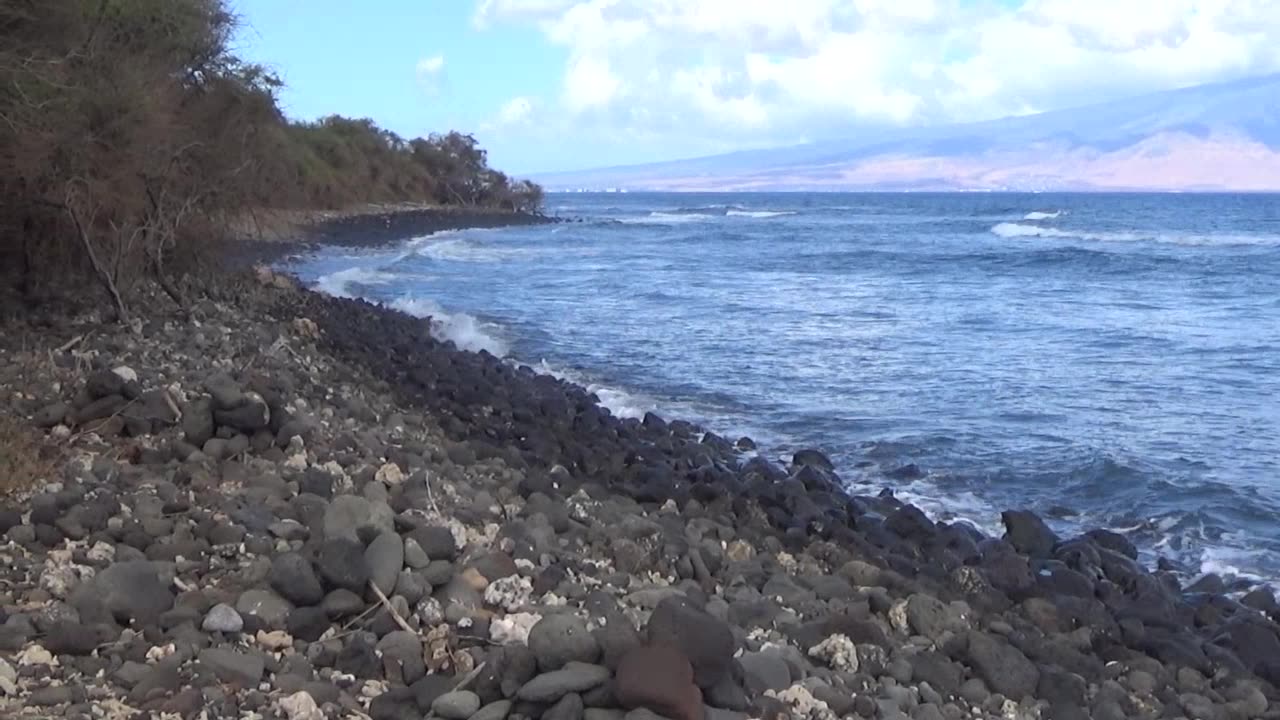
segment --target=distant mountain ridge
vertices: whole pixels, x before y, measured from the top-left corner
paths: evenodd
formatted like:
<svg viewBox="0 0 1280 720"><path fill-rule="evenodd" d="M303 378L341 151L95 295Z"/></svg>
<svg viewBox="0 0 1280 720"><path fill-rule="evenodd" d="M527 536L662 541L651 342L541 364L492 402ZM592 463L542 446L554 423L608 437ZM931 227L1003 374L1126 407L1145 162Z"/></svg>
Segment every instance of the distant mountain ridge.
<svg viewBox="0 0 1280 720"><path fill-rule="evenodd" d="M718 190L1086 190L1260 191L1280 190L1280 78L1280 74L1180 89L1090 106L967 124L891 130L856 138L666 162L535 176L549 189Z"/></svg>

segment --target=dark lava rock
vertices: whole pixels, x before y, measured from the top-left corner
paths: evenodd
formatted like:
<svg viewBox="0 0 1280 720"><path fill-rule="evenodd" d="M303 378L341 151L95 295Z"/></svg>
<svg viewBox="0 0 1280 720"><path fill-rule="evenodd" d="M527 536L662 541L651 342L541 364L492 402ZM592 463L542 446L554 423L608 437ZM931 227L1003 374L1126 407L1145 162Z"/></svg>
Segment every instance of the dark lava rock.
<svg viewBox="0 0 1280 720"><path fill-rule="evenodd" d="M528 647L536 657L538 666L541 671L546 672L559 669L569 662L594 663L600 654L600 647L583 622L574 615L548 615L538 621L529 632Z"/></svg>
<svg viewBox="0 0 1280 720"><path fill-rule="evenodd" d="M602 664L612 670L616 669L623 656L642 643L641 636L627 617L616 612L609 616L605 626L595 631L595 637L602 650Z"/></svg>
<svg viewBox="0 0 1280 720"><path fill-rule="evenodd" d="M542 720L582 720L585 708L582 696L576 693L568 693L542 714Z"/></svg>
<svg viewBox="0 0 1280 720"><path fill-rule="evenodd" d="M1088 532L1084 535L1097 545L1135 560L1138 558L1138 551L1135 545L1123 535L1112 531L1101 529L1096 529Z"/></svg>
<svg viewBox="0 0 1280 720"><path fill-rule="evenodd" d="M215 425L211 403L206 399L199 399L187 404L184 409L182 423L182 429L186 442L196 447L202 447L213 438L215 431Z"/></svg>
<svg viewBox="0 0 1280 720"><path fill-rule="evenodd" d="M1005 537L1019 552L1035 558L1047 558L1051 556L1054 547L1058 542L1058 538L1048 527L1040 517L1031 511L1022 510L1002 512L1001 517L1006 529Z"/></svg>
<svg viewBox="0 0 1280 720"><path fill-rule="evenodd" d="M926 682L938 692L947 697L953 696L959 689L963 676L963 669L943 654L935 652L922 652L910 657L913 673L913 680L918 683Z"/></svg>
<svg viewBox="0 0 1280 720"><path fill-rule="evenodd" d="M977 631L968 633L968 648L967 655L969 663L990 688L1012 699L1020 700L1025 697L1033 695L1036 690L1040 675L1039 670L1023 653L1006 642Z"/></svg>
<svg viewBox="0 0 1280 720"><path fill-rule="evenodd" d="M116 563L97 573L92 581L79 585L71 596L71 604L81 611L82 618L92 615L92 610L86 613L86 608L102 607L117 621L123 623L135 622L142 625L155 623L162 614L173 607L175 596L171 589L173 578L173 568L170 564L138 560Z"/></svg>
<svg viewBox="0 0 1280 720"><path fill-rule="evenodd" d="M113 395L124 395L126 382L122 376L108 369L93 372L86 380L86 389L90 398L96 400Z"/></svg>
<svg viewBox="0 0 1280 720"><path fill-rule="evenodd" d="M256 653L244 653L226 648L217 647L206 649L200 652L198 658L201 665L223 682L236 684L243 688L255 688L265 671L265 662L263 657Z"/></svg>
<svg viewBox="0 0 1280 720"><path fill-rule="evenodd" d="M316 561L316 566L322 578L332 587L346 589L356 593L362 593L368 580L368 570L365 563L364 548L359 542L344 538L332 538L321 544Z"/></svg>
<svg viewBox="0 0 1280 720"><path fill-rule="evenodd" d="M294 637L309 642L316 642L331 625L330 617L323 607L298 607L289 613L286 623L286 630Z"/></svg>
<svg viewBox="0 0 1280 720"><path fill-rule="evenodd" d="M319 604L324 599L324 590L314 571L311 562L297 553L285 553L275 557L268 578L269 585L283 597L298 606L309 606Z"/></svg>
<svg viewBox="0 0 1280 720"><path fill-rule="evenodd" d="M421 720L423 714L418 705L413 692L410 688L400 687L391 687L385 692L374 698L369 707L369 715L372 720Z"/></svg>
<svg viewBox="0 0 1280 720"><path fill-rule="evenodd" d="M692 664L697 685L704 689L715 685L728 671L736 646L731 629L725 622L696 607L686 598L674 596L661 601L654 610L646 627L647 640L652 645L670 645L679 649Z"/></svg>
<svg viewBox="0 0 1280 720"><path fill-rule="evenodd" d="M98 644L98 633L76 622L60 620L53 623L48 629L42 643L47 650L57 655L85 656L91 654Z"/></svg>
<svg viewBox="0 0 1280 720"><path fill-rule="evenodd" d="M581 693L601 685L610 678L610 671L603 666L574 662L570 662L560 669L539 675L528 681L519 689L517 696L520 700L538 703L553 703L570 693Z"/></svg>
<svg viewBox="0 0 1280 720"><path fill-rule="evenodd" d="M404 567L404 544L399 535L393 532L379 534L364 551L365 566L368 570L369 579L380 591L389 596L393 593L400 570Z"/></svg>
<svg viewBox="0 0 1280 720"><path fill-rule="evenodd" d="M796 467L812 467L819 470L830 472L834 470L834 466L831 460L823 453L814 449L803 449L796 452L793 456L792 461L792 465Z"/></svg>
<svg viewBox="0 0 1280 720"><path fill-rule="evenodd" d="M427 555L432 560L454 560L457 554L457 548L453 534L447 527L439 526L428 526L414 529L405 536L408 538L412 538Z"/></svg>
<svg viewBox="0 0 1280 720"><path fill-rule="evenodd" d="M614 681L614 692L619 702L628 709L643 708L673 720L703 720L704 714L701 691L694 682L693 668L688 659L678 648L670 646L642 646L631 651L621 661Z"/></svg>

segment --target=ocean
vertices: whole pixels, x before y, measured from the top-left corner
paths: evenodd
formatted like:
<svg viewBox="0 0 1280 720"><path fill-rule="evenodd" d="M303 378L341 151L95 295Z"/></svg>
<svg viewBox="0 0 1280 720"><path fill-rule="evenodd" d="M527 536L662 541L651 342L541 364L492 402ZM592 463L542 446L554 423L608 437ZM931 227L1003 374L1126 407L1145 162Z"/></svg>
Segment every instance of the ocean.
<svg viewBox="0 0 1280 720"><path fill-rule="evenodd" d="M548 212L576 222L516 228L446 232L372 249L324 248L290 266L304 281L335 295L361 297L433 319L432 332L470 350L485 350L586 385L617 415L690 419L732 439L750 435L771 458L812 446L830 453L851 492L866 494L889 488L938 519L963 520L999 535L1001 509L1038 510L1062 535L1098 526L1123 532L1138 545L1149 564L1163 557L1188 578L1213 571L1248 583L1280 581L1280 197L1257 195L931 194L610 194L550 194Z"/></svg>

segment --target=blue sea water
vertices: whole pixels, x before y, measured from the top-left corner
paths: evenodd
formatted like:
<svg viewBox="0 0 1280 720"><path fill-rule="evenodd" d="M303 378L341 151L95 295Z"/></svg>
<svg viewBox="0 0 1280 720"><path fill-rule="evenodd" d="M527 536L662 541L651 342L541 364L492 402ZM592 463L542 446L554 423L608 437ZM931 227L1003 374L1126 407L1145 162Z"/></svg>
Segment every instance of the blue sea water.
<svg viewBox="0 0 1280 720"><path fill-rule="evenodd" d="M1139 545L1150 562L1161 556L1182 564L1189 577L1210 570L1268 582L1280 581L1280 197L1252 195L846 194L632 194L552 194L549 211L585 221L547 226L443 233L373 250L326 249L295 264L298 275L331 293L369 298L435 320L433 331L470 349L484 348L587 384L619 415L659 414L696 420L725 436L750 435L773 457L810 445L828 450L855 493L890 487L938 518L963 519L996 533L1002 508L1025 507L1043 512L1062 533L1098 526L1123 531Z"/></svg>

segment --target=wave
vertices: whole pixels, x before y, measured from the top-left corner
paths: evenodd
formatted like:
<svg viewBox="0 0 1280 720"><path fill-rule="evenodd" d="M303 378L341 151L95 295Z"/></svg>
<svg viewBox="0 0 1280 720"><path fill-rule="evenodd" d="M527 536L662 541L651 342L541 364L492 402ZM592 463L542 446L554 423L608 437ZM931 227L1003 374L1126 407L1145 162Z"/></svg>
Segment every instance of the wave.
<svg viewBox="0 0 1280 720"><path fill-rule="evenodd" d="M702 222L717 216L705 213L689 212L675 212L653 211L646 216L621 218L617 221L624 224L674 224Z"/></svg>
<svg viewBox="0 0 1280 720"><path fill-rule="evenodd" d="M601 405L606 408L616 417L642 419L646 413L657 409L657 404L623 390L596 382L576 372L554 368L544 360L535 365L528 366L536 372L575 384L596 395Z"/></svg>
<svg viewBox="0 0 1280 720"><path fill-rule="evenodd" d="M1028 212L1022 219L1030 221L1037 221L1051 219L1055 219L1063 215L1065 211L1059 210L1050 212L1038 211Z"/></svg>
<svg viewBox="0 0 1280 720"><path fill-rule="evenodd" d="M354 267L338 271L318 277L314 284L315 288L321 292L331 296L351 299L356 296L350 289L355 285L381 285L386 284L394 280L395 276L389 273L373 269L361 267Z"/></svg>
<svg viewBox="0 0 1280 720"><path fill-rule="evenodd" d="M473 352L487 351L498 357L506 357L510 352L510 345L500 337L498 325L483 322L465 313L451 313L446 311L434 301L409 295L405 295L393 300L388 307L419 318L430 318L430 335L440 341L451 341L461 350Z"/></svg>
<svg viewBox="0 0 1280 720"><path fill-rule="evenodd" d="M473 239L458 237L448 237L441 239L440 233L409 241L409 247L413 255L440 261L482 263L500 262L516 256L527 254L528 250L524 248L486 246Z"/></svg>
<svg viewBox="0 0 1280 720"><path fill-rule="evenodd" d="M727 216L754 218L768 218L792 215L798 214L794 211L778 211L760 210L756 211L731 209L726 212Z"/></svg>
<svg viewBox="0 0 1280 720"><path fill-rule="evenodd" d="M1222 234L1188 235L1131 231L1109 232L1094 232L1063 230L1058 228L1007 222L1003 222L991 227L990 232L1003 238L1023 238L1030 237L1071 239L1102 242L1137 242L1142 241L1189 246L1271 246L1280 245L1280 235L1262 234Z"/></svg>

